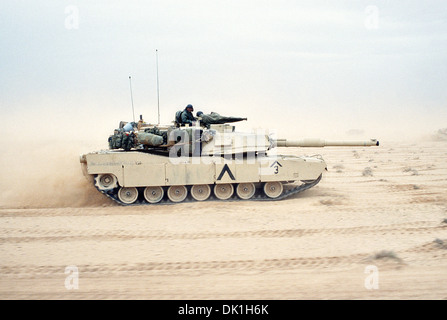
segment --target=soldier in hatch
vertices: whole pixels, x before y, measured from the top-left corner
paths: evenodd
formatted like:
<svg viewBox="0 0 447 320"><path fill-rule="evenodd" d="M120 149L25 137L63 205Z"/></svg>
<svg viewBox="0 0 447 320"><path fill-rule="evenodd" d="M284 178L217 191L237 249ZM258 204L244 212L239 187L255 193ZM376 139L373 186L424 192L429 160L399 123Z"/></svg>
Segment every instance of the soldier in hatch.
<svg viewBox="0 0 447 320"><path fill-rule="evenodd" d="M193 121L194 123L197 119L193 116L192 112L194 111L193 105L189 104L185 107L185 109L181 114L181 118L182 124L188 124L191 126L193 125Z"/></svg>

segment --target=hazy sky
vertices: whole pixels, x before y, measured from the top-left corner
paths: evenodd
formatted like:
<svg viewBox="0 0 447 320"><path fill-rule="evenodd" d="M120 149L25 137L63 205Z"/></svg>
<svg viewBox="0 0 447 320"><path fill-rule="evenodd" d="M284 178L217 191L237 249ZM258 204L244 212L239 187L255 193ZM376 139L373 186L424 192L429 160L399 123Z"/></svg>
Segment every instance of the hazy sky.
<svg viewBox="0 0 447 320"><path fill-rule="evenodd" d="M59 135L62 125L106 139L121 120L133 120L128 77L132 76L135 113L150 122L157 122L156 62L155 49L159 51L160 104L162 123L173 121L175 111L190 103L203 112L217 111L221 114L248 117L245 128L272 127L287 136L320 136L328 138L354 130L363 130L366 137L395 136L410 136L414 133L430 132L447 126L447 1L363 1L359 0L347 1L207 1L165 0L161 1L3 0L0 4L0 113L3 124L20 122L32 130L47 129Z"/></svg>

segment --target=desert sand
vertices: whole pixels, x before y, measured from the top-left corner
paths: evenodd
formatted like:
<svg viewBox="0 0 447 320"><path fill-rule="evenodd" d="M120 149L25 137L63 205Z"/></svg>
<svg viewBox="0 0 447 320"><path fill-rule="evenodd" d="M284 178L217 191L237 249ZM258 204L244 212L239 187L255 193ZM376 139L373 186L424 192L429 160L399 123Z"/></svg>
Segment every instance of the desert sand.
<svg viewBox="0 0 447 320"><path fill-rule="evenodd" d="M1 161L0 230L0 299L447 299L447 141L382 142L379 147L361 148L280 149L283 154L321 154L328 164L328 170L319 184L310 190L281 201L188 202L174 205L120 206L99 194L82 175L77 153L65 145L41 145L31 153L22 145L12 149L4 149ZM66 280L72 273L65 273L66 267L76 267L78 271L78 288L67 289Z"/></svg>

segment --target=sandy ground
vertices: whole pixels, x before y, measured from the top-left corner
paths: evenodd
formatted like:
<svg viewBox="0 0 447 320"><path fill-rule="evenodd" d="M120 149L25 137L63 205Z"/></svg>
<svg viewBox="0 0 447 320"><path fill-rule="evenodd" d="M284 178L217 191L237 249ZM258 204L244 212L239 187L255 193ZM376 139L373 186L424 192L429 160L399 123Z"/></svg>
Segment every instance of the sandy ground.
<svg viewBox="0 0 447 320"><path fill-rule="evenodd" d="M12 162L31 166L13 151L3 153L0 207L0 299L447 299L447 142L392 143L382 140L382 146L374 148L287 149L280 152L295 154L323 154L329 169L318 186L303 193L278 202L219 202L213 201L152 206L122 207L99 195L82 177L79 164L67 151L63 161L58 159L58 169L50 159L32 160L42 168L30 176L23 166L10 167ZM74 273L64 273L70 265L78 269L78 289L67 290L66 285L74 285ZM49 178L49 171L58 173L60 179Z"/></svg>

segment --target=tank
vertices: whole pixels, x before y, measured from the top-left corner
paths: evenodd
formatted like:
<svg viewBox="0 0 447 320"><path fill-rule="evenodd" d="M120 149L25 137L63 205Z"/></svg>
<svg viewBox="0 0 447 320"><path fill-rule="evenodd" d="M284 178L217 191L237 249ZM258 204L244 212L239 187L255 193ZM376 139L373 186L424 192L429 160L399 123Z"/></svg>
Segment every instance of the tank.
<svg viewBox="0 0 447 320"><path fill-rule="evenodd" d="M80 155L80 161L84 174L101 193L122 205L132 205L178 203L185 201L205 201L213 200L226 201L233 200L270 201L281 200L309 189L318 184L328 167L321 155L305 156L283 155L277 153L277 147L315 147L338 146L358 147L378 146L379 142L374 139L362 141L327 141L319 139L288 140L284 139L275 139L273 134L260 130L249 133L237 132L234 126L227 123L201 126L199 120L195 126L181 126L177 124L162 126L145 123L140 116L140 121L136 123L120 122L119 126L109 138L109 149Z"/></svg>

